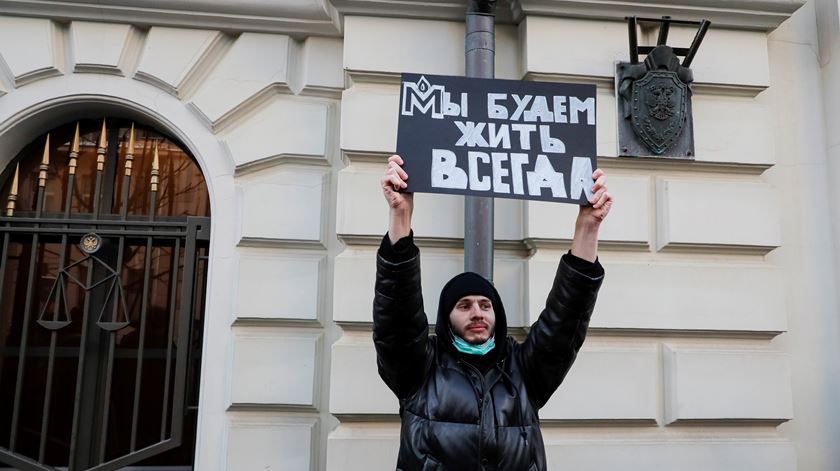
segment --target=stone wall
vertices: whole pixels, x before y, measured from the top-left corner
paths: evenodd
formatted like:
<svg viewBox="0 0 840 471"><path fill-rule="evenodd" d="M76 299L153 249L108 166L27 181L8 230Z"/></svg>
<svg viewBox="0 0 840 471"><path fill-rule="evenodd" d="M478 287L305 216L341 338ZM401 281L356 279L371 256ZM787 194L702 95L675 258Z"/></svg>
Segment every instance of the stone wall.
<svg viewBox="0 0 840 471"><path fill-rule="evenodd" d="M776 165L768 38L764 31L711 30L695 60L695 162L617 158L616 109L613 87L614 62L626 59L627 31L623 22L530 16L517 26L497 27L497 77L593 83L598 86L598 164L607 171L617 202L602 231L601 258L608 272L588 339L568 378L541 413L550 469L686 469L796 469L794 444L781 438L776 427L793 417L790 359L772 340L787 329L786 295L781 268L767 256L782 245L779 194L764 174ZM330 410L341 422L329 438L327 469L386 469L395 458L397 443L396 401L377 377L369 323L375 247L385 227L385 207L376 184L388 154L395 148L399 71L463 75L463 23L389 18L345 17L344 66L350 79L342 100L341 148L349 166L339 172L337 234L348 245L336 260L334 318L346 331L333 347ZM576 208L548 203L496 200L496 280L516 328L531 324L540 312L560 255L569 248ZM432 321L441 284L462 268L463 208L458 196L416 195L414 230L422 250L427 313ZM689 44L694 31L674 28L671 42ZM375 467L359 457L376 456ZM649 43L655 31L642 36Z"/></svg>
<svg viewBox="0 0 840 471"><path fill-rule="evenodd" d="M1 1L0 33L0 165L8 162L25 144L54 125L107 112L146 121L181 139L199 161L210 188L213 220L196 470L393 470L398 443L398 404L377 375L370 330L375 250L387 226L387 210L377 183L396 140L399 72L463 75L463 24L449 4L409 2L386 13L367 0L310 1L278 11L246 1L239 7L255 17L250 24L238 15L224 28L216 15L235 15L226 10L189 16L137 4L135 22L107 0L93 19L80 2L56 1L53 13L28 1ZM766 470L829 469L839 461L840 409L834 403L840 388L837 227L840 217L832 177L838 176L837 81L837 1L812 0L777 28L800 5L779 1L753 2L741 9L701 0L647 5L641 14L707 14L724 27L711 28L693 65L695 161L617 158L616 104L613 87L615 61L627 59L626 4L523 0L505 3L496 32L498 78L594 83L598 90L598 158L617 201L602 231L600 258L608 273L586 343L564 384L541 413L550 469ZM506 303L513 334L521 337L540 311L559 257L568 249L576 210L573 206L498 199L495 208L495 280ZM442 283L463 269L463 205L460 197L417 194L414 228L421 250L427 312L433 319ZM674 27L671 42L688 45L694 32ZM656 32L642 31L641 42L654 42Z"/></svg>

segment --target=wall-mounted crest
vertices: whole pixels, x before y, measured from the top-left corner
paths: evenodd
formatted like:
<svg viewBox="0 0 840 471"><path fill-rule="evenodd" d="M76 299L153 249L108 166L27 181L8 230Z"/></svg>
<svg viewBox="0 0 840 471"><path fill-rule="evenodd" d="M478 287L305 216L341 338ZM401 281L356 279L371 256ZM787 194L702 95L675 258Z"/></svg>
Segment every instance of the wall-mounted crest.
<svg viewBox="0 0 840 471"><path fill-rule="evenodd" d="M616 93L618 106L619 156L651 156L694 159L693 127L690 85L694 78L689 67L710 24L708 20L696 21L673 20L667 16L660 19L628 17L631 62L618 62L616 73ZM698 25L698 32L689 48L672 48L666 44L671 24ZM657 46L637 46L637 27L639 22L660 24ZM639 62L639 54L646 54L644 62ZM685 57L681 63L678 56Z"/></svg>

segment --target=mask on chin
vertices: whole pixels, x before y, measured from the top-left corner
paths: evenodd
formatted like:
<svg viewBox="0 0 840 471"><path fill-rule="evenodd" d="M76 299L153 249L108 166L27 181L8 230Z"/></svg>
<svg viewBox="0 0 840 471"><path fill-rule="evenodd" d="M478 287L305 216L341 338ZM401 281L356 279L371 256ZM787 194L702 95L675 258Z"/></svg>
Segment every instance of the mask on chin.
<svg viewBox="0 0 840 471"><path fill-rule="evenodd" d="M479 345L474 345L469 343L462 338L458 336L453 332L452 335L454 347L461 353L475 355L484 355L493 350L495 346L495 336L491 336L487 341Z"/></svg>

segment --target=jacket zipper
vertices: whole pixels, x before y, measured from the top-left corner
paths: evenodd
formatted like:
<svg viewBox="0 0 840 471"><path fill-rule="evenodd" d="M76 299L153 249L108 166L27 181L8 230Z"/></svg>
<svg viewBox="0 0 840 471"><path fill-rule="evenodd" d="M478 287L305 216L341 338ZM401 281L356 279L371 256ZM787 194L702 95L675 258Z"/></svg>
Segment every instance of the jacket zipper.
<svg viewBox="0 0 840 471"><path fill-rule="evenodd" d="M478 369L468 363L458 359L458 363L466 366L476 374L480 382L481 390L478 400L479 409L478 412L478 424L479 428L478 433L478 459L479 469L483 469L482 456L483 416L484 396L486 392L484 387L486 387L483 375Z"/></svg>

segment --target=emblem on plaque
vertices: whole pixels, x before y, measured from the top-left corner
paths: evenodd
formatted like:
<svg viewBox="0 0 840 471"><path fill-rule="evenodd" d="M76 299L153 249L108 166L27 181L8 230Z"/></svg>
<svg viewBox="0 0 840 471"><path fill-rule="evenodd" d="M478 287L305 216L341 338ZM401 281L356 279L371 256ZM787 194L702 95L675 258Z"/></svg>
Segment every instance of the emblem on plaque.
<svg viewBox="0 0 840 471"><path fill-rule="evenodd" d="M691 97L692 71L689 67L710 24L706 19L698 22L674 20L667 16L660 19L628 17L630 40L630 62L619 62L616 67L616 91L619 115L619 156L649 156L694 159L694 149ZM669 28L672 23L682 25L698 25L698 31L690 48L676 48L666 45ZM636 37L639 24L660 24L657 46L638 46ZM638 60L641 53L646 55L643 61ZM679 56L685 57L681 62Z"/></svg>
<svg viewBox="0 0 840 471"><path fill-rule="evenodd" d="M676 73L668 71L650 71L641 79L633 82L632 87L631 124L636 134L646 145L653 152L658 155L662 154L673 144L683 131L686 121L686 115L688 88L686 84L679 80Z"/></svg>

